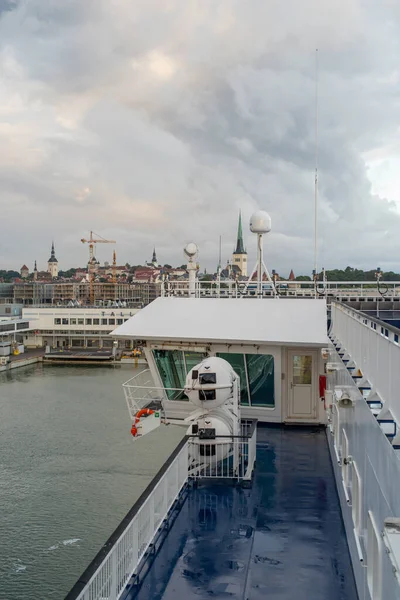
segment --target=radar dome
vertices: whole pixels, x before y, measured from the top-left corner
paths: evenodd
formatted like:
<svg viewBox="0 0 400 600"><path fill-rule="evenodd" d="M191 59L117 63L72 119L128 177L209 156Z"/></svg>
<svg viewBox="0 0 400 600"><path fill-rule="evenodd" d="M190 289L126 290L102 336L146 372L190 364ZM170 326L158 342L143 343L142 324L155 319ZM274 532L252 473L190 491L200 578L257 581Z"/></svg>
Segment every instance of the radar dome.
<svg viewBox="0 0 400 600"><path fill-rule="evenodd" d="M261 210L254 212L250 219L250 229L253 233L262 234L267 233L271 231L271 218L267 212Z"/></svg>
<svg viewBox="0 0 400 600"><path fill-rule="evenodd" d="M184 249L185 254L189 257L192 257L196 255L198 251L198 248L196 244L192 242L191 242L187 244Z"/></svg>

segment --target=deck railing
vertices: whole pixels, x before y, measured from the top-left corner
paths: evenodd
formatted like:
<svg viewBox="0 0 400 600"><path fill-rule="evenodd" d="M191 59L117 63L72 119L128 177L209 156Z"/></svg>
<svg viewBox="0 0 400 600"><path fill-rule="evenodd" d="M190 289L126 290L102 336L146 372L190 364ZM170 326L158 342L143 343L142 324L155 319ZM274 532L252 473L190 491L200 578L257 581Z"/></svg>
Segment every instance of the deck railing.
<svg viewBox="0 0 400 600"><path fill-rule="evenodd" d="M158 532L161 528L173 506L188 480L188 447L187 440L183 439L171 456L117 529L109 539L64 600L118 600L124 593L128 584L132 578Z"/></svg>
<svg viewBox="0 0 400 600"><path fill-rule="evenodd" d="M356 580L360 593L373 600L400 599L400 590L397 561L400 556L398 541L393 549L386 549L387 539L386 519L400 517L400 497L398 493L400 478L400 450L390 446L390 442L370 403L366 402L347 369L343 364L341 369L328 376L328 384L332 392L332 403L329 440L332 450L334 470L342 505L342 514L347 534ZM354 320L354 327L351 320L353 316L348 314L335 312L336 330L344 336L348 330L347 343L354 341L375 344L375 351L380 348L379 340L385 341L385 337L378 333L368 324ZM348 392L353 401L352 407L338 404L337 395L338 388ZM340 362L339 356L335 352L332 357L334 361ZM373 332L372 336L366 334L367 326ZM376 524L375 532L370 528L371 522ZM355 332L362 330L358 337Z"/></svg>
<svg viewBox="0 0 400 600"><path fill-rule="evenodd" d="M383 297L387 299L400 297L400 282L380 282L379 290L376 281L334 281L318 282L316 286L313 281L293 281L282 280L274 282L278 297L332 298L345 299L379 299ZM276 297L271 284L265 280L259 287L257 281L246 282L248 281L222 280L207 281L197 280L195 288L195 297L242 298L254 298L259 297L263 298ZM161 296L171 296L184 297L189 296L189 281L165 281L159 284Z"/></svg>
<svg viewBox="0 0 400 600"><path fill-rule="evenodd" d="M157 387L153 385L153 379L149 368L142 371L127 381L122 385L131 420L134 421L135 415L139 410L148 406L153 403L160 403L165 399L165 395L168 394L169 399L179 399L183 394L183 388L171 388Z"/></svg>
<svg viewBox="0 0 400 600"><path fill-rule="evenodd" d="M396 421L400 424L400 398L399 394L400 386L400 334L399 330L378 319L366 315L360 312L335 302L332 306L332 324L330 333L333 338L339 342L345 354L344 358L361 371L364 387L368 385L371 389L370 399L377 395L384 405L384 409L390 411Z"/></svg>

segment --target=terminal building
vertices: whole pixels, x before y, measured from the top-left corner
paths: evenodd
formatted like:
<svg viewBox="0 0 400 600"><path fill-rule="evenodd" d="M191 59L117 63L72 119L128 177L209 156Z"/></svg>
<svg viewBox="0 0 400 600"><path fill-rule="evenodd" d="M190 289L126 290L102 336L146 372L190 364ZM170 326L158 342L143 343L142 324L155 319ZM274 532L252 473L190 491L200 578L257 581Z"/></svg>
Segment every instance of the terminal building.
<svg viewBox="0 0 400 600"><path fill-rule="evenodd" d="M44 347L57 348L94 349L112 349L113 341L109 334L118 326L121 325L136 313L139 309L121 308L115 308L105 309L90 307L85 308L49 307L44 308L26 307L22 310L23 321L31 323L31 330L24 333L24 345L28 348L39 348ZM133 348L132 341L126 340L119 343L119 348L123 350L129 350Z"/></svg>

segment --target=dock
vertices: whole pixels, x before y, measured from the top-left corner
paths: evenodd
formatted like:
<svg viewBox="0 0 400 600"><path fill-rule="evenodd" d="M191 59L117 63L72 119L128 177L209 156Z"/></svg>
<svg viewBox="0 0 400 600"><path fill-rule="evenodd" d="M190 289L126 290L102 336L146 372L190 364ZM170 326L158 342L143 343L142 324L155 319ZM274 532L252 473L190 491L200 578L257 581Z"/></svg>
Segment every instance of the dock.
<svg viewBox="0 0 400 600"><path fill-rule="evenodd" d="M13 369L38 363L43 361L44 351L43 349L33 349L17 355L11 355L8 363L4 365L0 365L0 372L8 371Z"/></svg>

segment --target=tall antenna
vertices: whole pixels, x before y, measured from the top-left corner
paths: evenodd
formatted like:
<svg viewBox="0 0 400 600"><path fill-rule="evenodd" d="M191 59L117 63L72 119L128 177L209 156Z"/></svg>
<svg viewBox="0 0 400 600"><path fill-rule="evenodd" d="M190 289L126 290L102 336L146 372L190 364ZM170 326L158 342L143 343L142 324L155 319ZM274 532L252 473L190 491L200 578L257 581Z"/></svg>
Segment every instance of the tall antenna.
<svg viewBox="0 0 400 600"><path fill-rule="evenodd" d="M319 71L318 49L317 47L315 55L315 170L314 203L314 266L315 278L317 278L317 272L318 229L318 157L319 159L318 152L318 97Z"/></svg>

